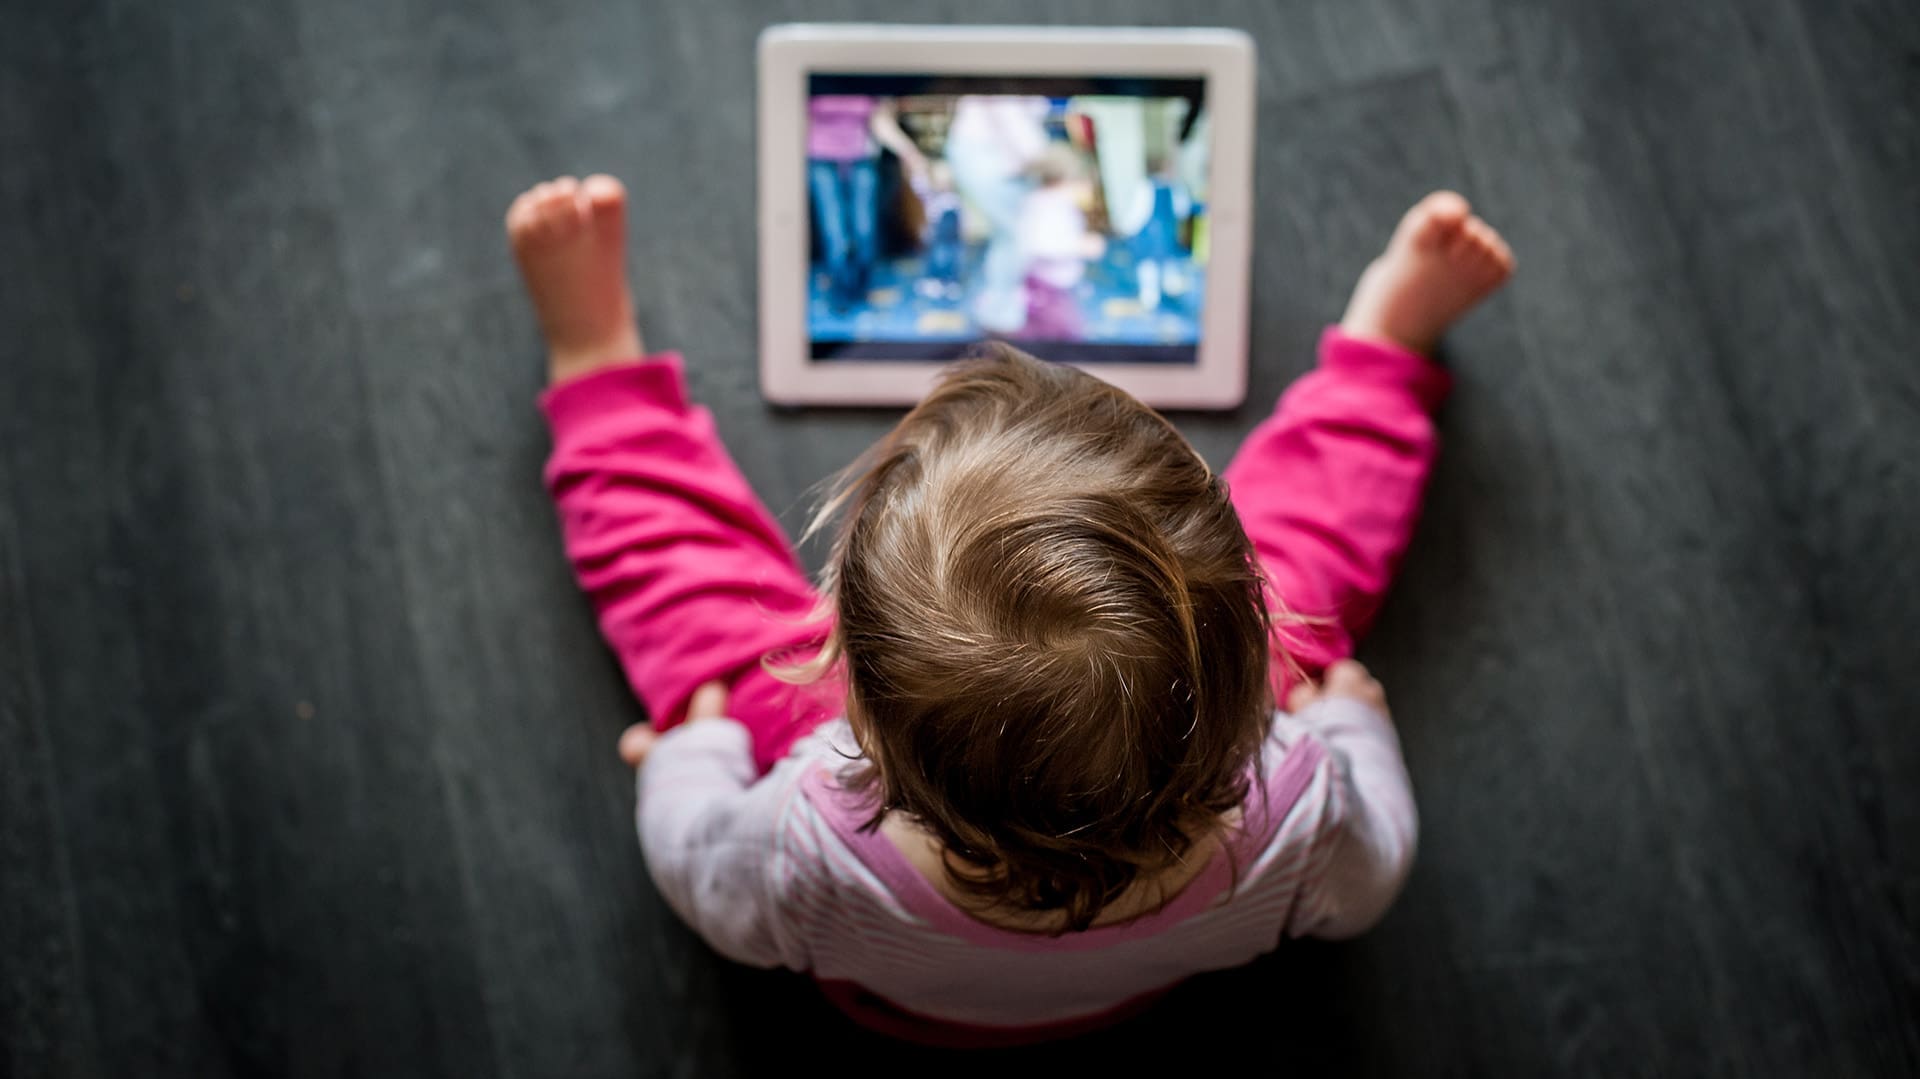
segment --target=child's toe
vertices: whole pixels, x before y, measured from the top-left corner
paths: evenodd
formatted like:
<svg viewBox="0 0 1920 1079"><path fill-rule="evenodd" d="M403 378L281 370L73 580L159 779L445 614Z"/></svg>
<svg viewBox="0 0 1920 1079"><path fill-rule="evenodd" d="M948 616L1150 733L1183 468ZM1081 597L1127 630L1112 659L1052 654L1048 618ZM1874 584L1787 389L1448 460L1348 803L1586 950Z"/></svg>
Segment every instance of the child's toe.
<svg viewBox="0 0 1920 1079"><path fill-rule="evenodd" d="M1429 220L1438 222L1447 227L1457 227L1470 213L1470 205L1465 197L1451 190L1438 190L1424 197L1414 208L1414 212Z"/></svg>
<svg viewBox="0 0 1920 1079"><path fill-rule="evenodd" d="M504 223L509 235L517 239L526 231L531 217L532 194L530 190L515 197L509 206L504 216Z"/></svg>
<svg viewBox="0 0 1920 1079"><path fill-rule="evenodd" d="M1461 228L1446 238L1445 253L1450 260L1457 262L1472 260L1480 245L1474 235L1470 225Z"/></svg>
<svg viewBox="0 0 1920 1079"><path fill-rule="evenodd" d="M1469 204L1463 196L1451 191L1437 191L1424 198L1411 209L1403 220L1403 229L1416 248L1430 249L1443 247L1456 237L1470 210Z"/></svg>
<svg viewBox="0 0 1920 1079"><path fill-rule="evenodd" d="M582 186L596 210L613 208L623 203L626 193L624 186L617 178L607 174L595 174L586 178Z"/></svg>
<svg viewBox="0 0 1920 1079"><path fill-rule="evenodd" d="M1512 258L1510 249L1502 237L1487 223L1476 219L1471 229L1477 250L1476 258L1495 272L1503 274L1511 268Z"/></svg>
<svg viewBox="0 0 1920 1079"><path fill-rule="evenodd" d="M536 207L537 224L534 229L542 242L555 242L570 236L578 227L581 209L578 203L577 185L564 185L556 183L542 193Z"/></svg>
<svg viewBox="0 0 1920 1079"><path fill-rule="evenodd" d="M609 175L597 174L587 178L580 187L588 216L594 228L605 237L618 240L624 237L626 191L620 181Z"/></svg>

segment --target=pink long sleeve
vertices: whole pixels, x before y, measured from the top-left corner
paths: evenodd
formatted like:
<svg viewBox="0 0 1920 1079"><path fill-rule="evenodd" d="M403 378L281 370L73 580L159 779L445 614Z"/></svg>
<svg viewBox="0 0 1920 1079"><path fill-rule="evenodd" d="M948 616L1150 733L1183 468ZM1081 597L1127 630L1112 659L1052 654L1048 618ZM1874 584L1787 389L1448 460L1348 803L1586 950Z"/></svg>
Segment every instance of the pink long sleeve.
<svg viewBox="0 0 1920 1079"><path fill-rule="evenodd" d="M767 652L820 640L824 628L804 623L816 599L780 527L762 505L719 442L710 413L687 399L678 355L664 354L642 361L618 365L552 388L540 399L555 439L545 478L559 511L567 554L633 689L662 729L680 722L693 689L710 679L752 681L750 695L775 696L757 662ZM796 711L787 700L785 709L769 709L787 720ZM735 699L735 714L754 711L750 703Z"/></svg>
<svg viewBox="0 0 1920 1079"><path fill-rule="evenodd" d="M1319 366L1287 390L1273 415L1254 430L1223 475L1267 576L1269 605L1276 611L1276 643L1311 676L1351 652L1377 612L1417 522L1426 480L1439 446L1431 415L1450 390L1450 375L1436 364L1404 349L1355 338L1331 327L1321 338ZM1285 664L1275 664L1274 683L1282 703L1295 677ZM1309 620L1290 623L1286 611Z"/></svg>

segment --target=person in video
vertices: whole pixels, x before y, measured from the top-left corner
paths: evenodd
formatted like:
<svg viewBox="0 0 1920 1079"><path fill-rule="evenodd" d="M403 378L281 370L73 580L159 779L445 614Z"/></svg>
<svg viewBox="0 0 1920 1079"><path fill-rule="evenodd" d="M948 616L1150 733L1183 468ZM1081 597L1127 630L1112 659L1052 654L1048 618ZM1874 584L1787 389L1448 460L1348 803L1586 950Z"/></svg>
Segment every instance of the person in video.
<svg viewBox="0 0 1920 1079"><path fill-rule="evenodd" d="M1072 341L1081 339L1083 318L1077 293L1090 261L1102 258L1106 247L1103 237L1088 230L1084 208L1093 196L1088 166L1083 156L1065 142L1052 142L1027 169L1034 185L1023 197L1016 228L1020 251L1025 261L1026 321L1017 336L1030 339Z"/></svg>
<svg viewBox="0 0 1920 1079"><path fill-rule="evenodd" d="M929 170L925 156L900 127L892 101L865 95L815 95L808 100L807 175L815 229L829 283L829 304L837 311L849 310L863 298L878 255L879 152L882 147L895 153L910 177L924 177Z"/></svg>
<svg viewBox="0 0 1920 1079"><path fill-rule="evenodd" d="M1050 139L1045 123L1052 107L1046 97L1010 95L963 95L957 99L945 149L959 192L982 214L990 231L981 265L978 290L972 308L973 320L983 332L1007 335L1018 332L1027 322L1026 297L1023 281L1027 261L1020 248L1018 226L1022 202L1030 185L1026 177L1029 166L1048 147Z"/></svg>

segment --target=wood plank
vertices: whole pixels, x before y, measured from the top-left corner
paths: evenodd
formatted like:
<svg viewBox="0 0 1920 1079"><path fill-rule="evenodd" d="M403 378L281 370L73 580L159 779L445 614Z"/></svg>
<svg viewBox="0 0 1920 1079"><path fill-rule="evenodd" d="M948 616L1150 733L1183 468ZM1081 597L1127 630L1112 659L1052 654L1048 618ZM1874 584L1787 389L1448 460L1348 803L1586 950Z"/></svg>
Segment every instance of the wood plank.
<svg viewBox="0 0 1920 1079"><path fill-rule="evenodd" d="M11 1074L78 1074L98 1070L94 1055L96 1027L84 985L85 960L61 806L36 653L38 637L28 619L25 601L26 583L4 440L0 440L0 658L0 816L0 957L4 957L9 976L0 981L0 1020Z"/></svg>
<svg viewBox="0 0 1920 1079"><path fill-rule="evenodd" d="M27 225L27 252L52 282L51 301L24 310L20 410L33 427L14 457L29 609L41 646L45 715L61 777L99 1065L106 1072L210 1075L284 1069L469 1075L490 1073L484 1015L467 959L460 888L431 767L405 639L392 633L394 580L357 375L354 326L342 316L332 213L297 182L318 171L314 138L300 126L303 72L276 37L287 25L259 11L127 14L42 44L75 75L47 82L30 182L63 195ZM54 128L76 113L94 122Z"/></svg>
<svg viewBox="0 0 1920 1079"><path fill-rule="evenodd" d="M1698 5L1689 14L1609 11L1563 25L1531 9L1508 13L1519 93L1469 79L1468 108L1498 151L1478 153L1523 230L1549 237L1561 221L1606 215L1614 230L1579 229L1537 258L1524 243L1516 300L1552 388L1541 397L1576 468L1592 481L1567 557L1604 586L1594 642L1608 654L1628 741L1646 771L1656 814L1666 814L1674 880L1637 909L1662 909L1685 924L1690 946L1709 970L1701 995L1720 1029L1743 1031L1709 1058L1760 1071L1822 1066L1840 1044L1853 1071L1887 1066L1868 1033L1907 1009L1872 962L1844 939L1888 918L1877 911L1876 884L1839 870L1869 854L1846 768L1825 749L1829 735L1807 717L1828 715L1829 696L1802 674L1827 634L1768 461L1785 450L1749 424L1754 407L1780 395L1729 390L1732 369L1774 379L1800 362L1804 333L1730 349L1713 309L1689 303L1688 275L1702 272L1696 245L1739 205L1752 221L1771 210L1765 174L1753 175L1769 130L1761 124L1746 144L1722 118L1752 59L1700 25ZM1775 244L1712 260L1711 278L1721 289L1777 290L1758 268L1792 266L1800 253ZM1840 1030L1809 1029L1799 1002L1812 993L1846 999L1825 1021ZM1514 161L1564 162L1544 185ZM1820 886L1781 887L1810 871ZM1686 1061L1693 1047L1671 1044L1671 1060Z"/></svg>

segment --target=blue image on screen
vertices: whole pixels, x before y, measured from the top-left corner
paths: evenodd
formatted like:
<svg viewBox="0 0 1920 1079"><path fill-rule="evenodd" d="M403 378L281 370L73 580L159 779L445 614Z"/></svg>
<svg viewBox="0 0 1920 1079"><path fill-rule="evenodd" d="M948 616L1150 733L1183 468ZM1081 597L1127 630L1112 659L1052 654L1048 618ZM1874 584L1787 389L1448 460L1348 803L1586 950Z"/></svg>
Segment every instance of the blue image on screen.
<svg viewBox="0 0 1920 1079"><path fill-rule="evenodd" d="M806 173L810 221L808 322L815 360L948 359L989 336L1036 348L1050 358L1139 363L1194 363L1206 285L1206 131L1200 79L981 78L839 75L810 79Z"/></svg>

